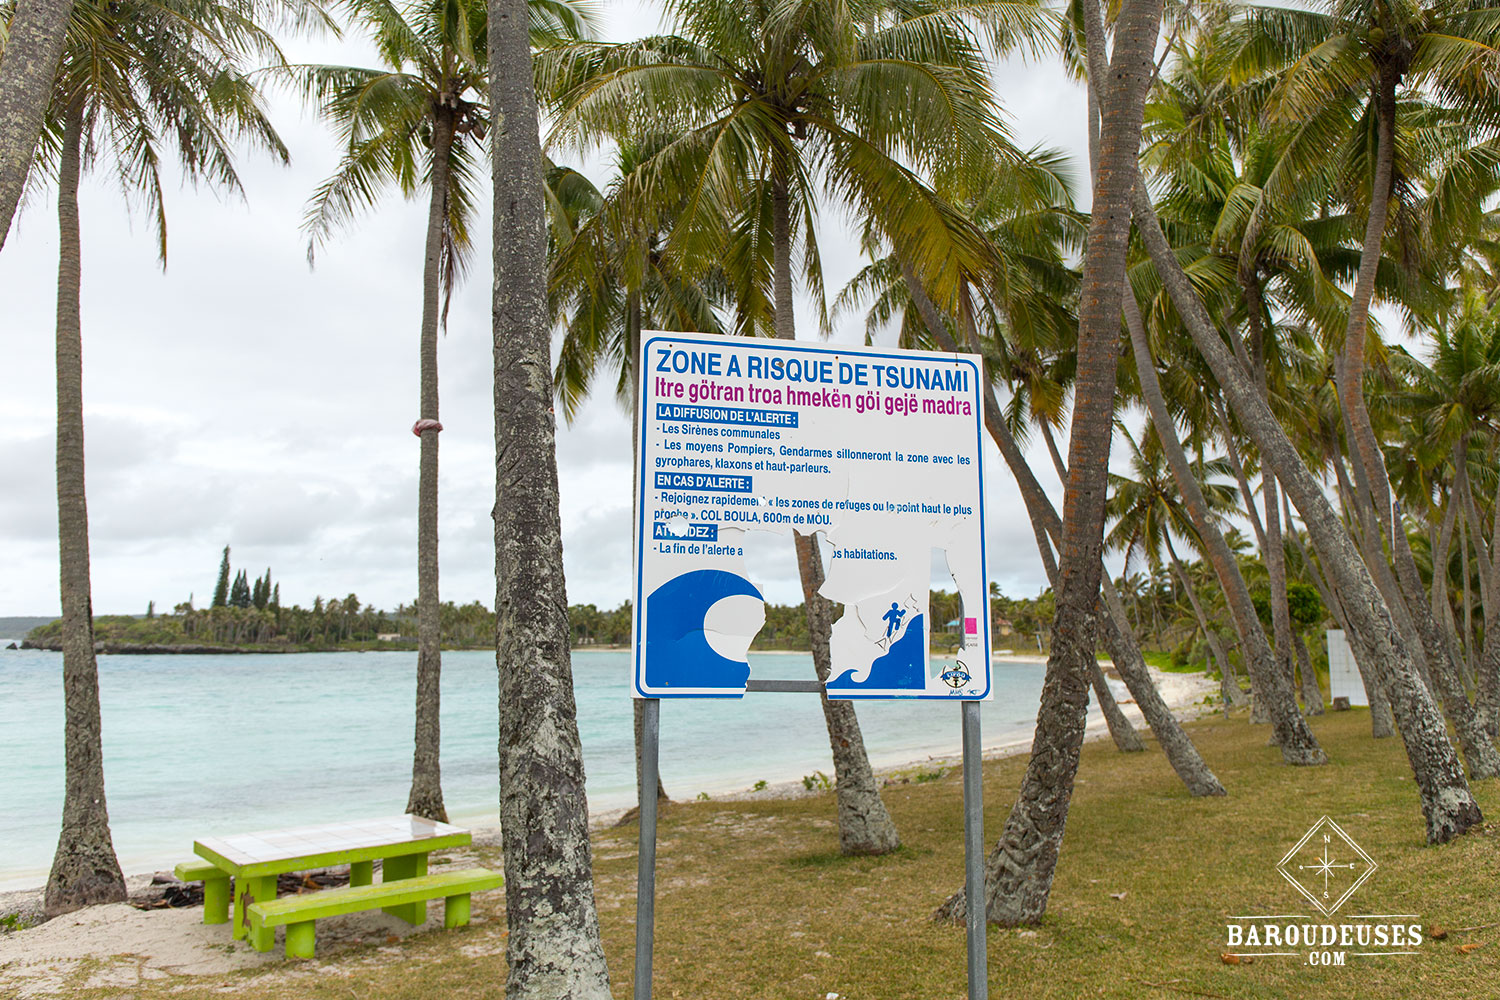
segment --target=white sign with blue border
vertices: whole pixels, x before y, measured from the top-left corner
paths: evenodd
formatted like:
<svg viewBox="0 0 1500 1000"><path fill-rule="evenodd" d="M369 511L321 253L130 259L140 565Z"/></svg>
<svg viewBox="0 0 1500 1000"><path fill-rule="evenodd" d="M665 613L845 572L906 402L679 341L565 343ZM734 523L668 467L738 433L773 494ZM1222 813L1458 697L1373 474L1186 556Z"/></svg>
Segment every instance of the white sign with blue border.
<svg viewBox="0 0 1500 1000"><path fill-rule="evenodd" d="M649 333L642 342L635 566L634 694L649 698L742 696L750 673L747 649L764 622L763 594L745 569L745 532L820 533L827 569L821 595L844 607L831 635L832 672L825 688L832 698L988 699L990 692L990 633L984 533L982 366L979 356L691 334ZM963 604L953 637L957 655L931 660L928 597L934 564L946 566Z"/></svg>

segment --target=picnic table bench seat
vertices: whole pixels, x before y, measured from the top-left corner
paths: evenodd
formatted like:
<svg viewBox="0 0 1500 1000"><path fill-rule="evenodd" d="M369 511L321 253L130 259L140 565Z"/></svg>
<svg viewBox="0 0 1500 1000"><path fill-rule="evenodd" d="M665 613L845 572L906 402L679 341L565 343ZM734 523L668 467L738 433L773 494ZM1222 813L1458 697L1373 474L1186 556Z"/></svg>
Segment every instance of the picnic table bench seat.
<svg viewBox="0 0 1500 1000"><path fill-rule="evenodd" d="M247 907L251 929L250 940L259 951L269 951L273 945L275 926L286 926L285 951L288 957L311 958L315 947L315 921L327 917L379 908L386 909L425 902L440 897L445 899L444 927L450 929L466 924L470 917L470 893L501 887L504 878L500 873L481 868L473 868L365 885L355 885L255 902Z"/></svg>
<svg viewBox="0 0 1500 1000"><path fill-rule="evenodd" d="M173 870L175 877L182 882L204 882L204 912L203 923L208 924L228 923L231 898L231 878L229 874L211 862L199 859L178 863Z"/></svg>

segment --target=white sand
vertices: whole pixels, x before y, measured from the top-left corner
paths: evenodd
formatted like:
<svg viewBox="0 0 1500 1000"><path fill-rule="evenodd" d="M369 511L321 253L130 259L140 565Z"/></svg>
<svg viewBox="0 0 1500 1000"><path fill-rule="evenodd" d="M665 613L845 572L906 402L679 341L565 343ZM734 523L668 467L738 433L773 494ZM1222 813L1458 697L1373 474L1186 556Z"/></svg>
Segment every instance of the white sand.
<svg viewBox="0 0 1500 1000"><path fill-rule="evenodd" d="M427 923L415 927L378 911L331 918L317 923L317 956L311 963L287 963L283 957L280 934L275 950L258 954L244 941L232 941L228 924L203 925L201 907L143 910L121 903L88 908L27 929L0 935L0 997L25 998L64 995L78 989L111 986L128 987L145 981L175 977L214 977L241 970L264 969L264 974L279 979L314 973L349 947L363 942L387 945L390 961L401 961L399 949L389 948L406 935L441 927L441 906L433 906ZM1217 692L1217 684L1201 674L1171 674L1151 671L1163 697L1181 720L1206 712L1204 696ZM922 759L878 768L879 775L898 780L901 773L957 766L961 749L956 739L950 748ZM807 791L800 781L786 781L758 790L744 790L714 797L750 800L821 794L821 790ZM39 911L40 890L0 894L0 913ZM1026 751L1026 740L984 746L987 760ZM475 846L497 843L498 830L475 829ZM462 850L438 853L458 864L476 864L474 855ZM150 874L130 877L129 889L136 893L151 882ZM1138 708L1127 702L1121 705L1136 726L1144 727ZM623 810L594 816L595 826L611 823ZM1089 728L1089 739L1107 736L1102 720ZM1015 660L1035 662L1035 657L1019 657ZM242 984L253 990L255 978Z"/></svg>
<svg viewBox="0 0 1500 1000"><path fill-rule="evenodd" d="M280 948L260 954L243 941L231 941L229 924L203 925L201 908L139 910L124 902L87 908L34 927L0 936L0 994L20 998L65 993L77 988L136 985L142 981L180 976L212 976L269 965L286 967ZM363 942L393 942L409 933L442 926L440 906L423 926L415 927L379 911L330 918L317 923L317 947L320 955L339 950L339 946Z"/></svg>

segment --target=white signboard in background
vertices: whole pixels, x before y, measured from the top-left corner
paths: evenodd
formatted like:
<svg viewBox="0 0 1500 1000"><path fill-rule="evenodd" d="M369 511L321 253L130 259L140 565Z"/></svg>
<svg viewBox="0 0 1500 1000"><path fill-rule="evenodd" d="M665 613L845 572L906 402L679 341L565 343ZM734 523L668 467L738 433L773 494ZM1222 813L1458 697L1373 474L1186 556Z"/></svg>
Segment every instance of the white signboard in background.
<svg viewBox="0 0 1500 1000"><path fill-rule="evenodd" d="M649 334L642 343L636 541L635 692L638 697L738 697L749 679L748 646L764 623L762 592L749 577L744 558L745 532L763 531L785 536L790 559L792 531L822 533L828 570L820 593L845 609L832 629L829 697L983 699L990 693L988 589L985 570L980 359L975 356L686 334ZM944 562L962 601L956 662L929 664L929 590L935 556Z"/></svg>
<svg viewBox="0 0 1500 1000"><path fill-rule="evenodd" d="M1368 706L1368 699L1363 680L1346 639L1345 633L1341 630L1328 630L1326 634L1327 640L1331 698L1347 697L1351 706Z"/></svg>

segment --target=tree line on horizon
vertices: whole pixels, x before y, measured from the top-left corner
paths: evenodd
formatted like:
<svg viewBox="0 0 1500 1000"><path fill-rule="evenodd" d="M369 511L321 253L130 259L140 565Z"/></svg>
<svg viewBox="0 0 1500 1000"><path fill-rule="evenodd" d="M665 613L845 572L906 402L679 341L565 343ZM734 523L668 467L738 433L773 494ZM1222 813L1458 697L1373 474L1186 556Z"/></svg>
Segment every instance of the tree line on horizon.
<svg viewBox="0 0 1500 1000"><path fill-rule="evenodd" d="M415 642L421 618L416 601L383 611L352 593L343 598L315 597L310 607L280 604L278 583L264 605L248 593L240 604L232 596L207 608L196 608L191 598L175 605L170 614L157 614L151 601L147 615L95 615L93 627L96 644L108 649L117 646L220 646L277 651L292 648L309 651L372 647L383 641ZM567 611L571 647L629 646L633 638L633 605L628 599L612 609L602 609L591 603L570 605ZM991 600L992 633L999 647L1012 631L1026 648L1035 648L1051 612L1050 588L1033 599L1008 599L993 586ZM447 600L438 610L442 646L464 649L484 648L492 644L496 621L494 611L478 600L462 605ZM751 650L805 651L808 647L805 606L765 603L765 623L752 642ZM963 612L958 593L934 589L929 595L933 648L945 650L956 643L957 631L946 626ZM1182 662L1192 656L1192 635L1182 634L1184 622L1175 616L1163 633L1159 621L1174 613L1170 594L1146 595L1142 606L1158 617L1157 645L1169 638L1189 645ZM31 648L61 646L62 618L33 627L25 639ZM224 563L218 578L221 583L231 575ZM264 588L246 588L262 594Z"/></svg>
<svg viewBox="0 0 1500 1000"><path fill-rule="evenodd" d="M949 896L935 916L958 919L974 904L1000 925L1034 924L1044 915L1064 835L1090 698L1097 699L1121 752L1142 749L1094 659L1105 649L1187 791L1202 798L1229 794L1160 698L1141 652L1164 618L1187 622L1220 672L1225 709L1266 727L1287 766L1329 763L1306 717L1325 707L1306 634L1325 623L1344 629L1371 702L1371 738L1401 738L1428 842L1443 843L1483 827L1470 784L1500 773L1500 253L1500 17L1471 0L1393 6L1330 0L1294 7L1210 3L887 0L668 0L666 33L617 43L595 40L590 6L565 0L344 0L8 0L0 76L0 239L26 184L55 188L60 235L58 298L58 488L69 791L46 903L52 913L124 895L104 807L83 477L77 188L83 168L107 171L145 198L165 261L165 218L156 169L170 145L189 176L238 193L235 141L288 158L260 100L263 81L288 83L332 125L343 159L312 195L304 235L320 253L390 189L428 203L419 345L418 646L411 811L440 818L437 337L484 217L483 164L490 166L496 467L496 649L501 695L500 768L510 924L508 997L609 996L593 894L573 700L558 508L554 406L568 420L602 384L633 412L643 329L796 338L795 295L804 295L825 335L841 320L912 349L979 353L986 360L985 425L1022 495L1050 587L1050 651L1029 766L987 864L984 901ZM1012 139L991 81L997 59L1060 57L1087 96L1087 162ZM871 772L852 703L825 699L841 850L878 855L901 843ZM373 40L380 66L287 66L272 33L334 27ZM819 595L825 565L817 537L795 536L806 635L818 677L828 678L832 605ZM816 222L830 208L853 220L867 261L844 289L826 289ZM610 156L610 179L597 186L566 158ZM1118 583L1101 569L1110 550L1127 559ZM1086 176L1091 212L1079 210L1075 189Z"/></svg>

